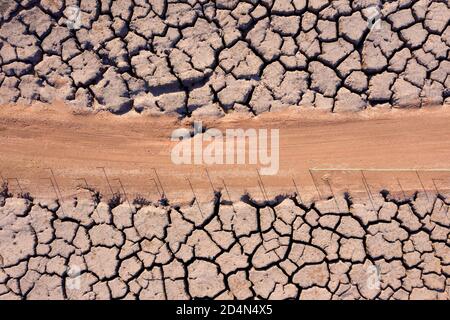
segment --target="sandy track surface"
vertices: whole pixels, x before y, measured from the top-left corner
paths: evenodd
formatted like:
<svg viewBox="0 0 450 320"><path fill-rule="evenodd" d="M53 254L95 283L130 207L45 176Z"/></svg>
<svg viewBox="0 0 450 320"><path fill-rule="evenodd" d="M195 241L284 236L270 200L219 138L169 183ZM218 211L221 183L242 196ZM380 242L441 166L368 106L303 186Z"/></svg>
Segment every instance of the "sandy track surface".
<svg viewBox="0 0 450 320"><path fill-rule="evenodd" d="M49 178L56 180L63 196L70 197L78 185L89 184L107 195L112 192L126 192L129 197L139 194L155 201L159 196L153 179L159 178L167 197L173 202L191 200L193 196L186 177L190 179L197 196L201 201L208 200L212 192L204 166L174 165L171 160L170 153L174 143L170 141L172 129L183 126L190 127L189 123L168 117L114 116L106 113L96 114L75 114L61 105L53 106L0 108L0 168L3 179L7 179L13 192L19 192L21 188L39 196L55 194ZM373 111L356 114L278 113L251 118L230 117L202 122L209 128L280 128L280 170L276 176L261 176L268 196L295 191L292 179L297 183L297 189L303 194L318 195L309 171L310 168L346 168L397 169L408 168L423 169L450 168L450 115L446 108L408 111ZM223 189L224 180L233 200L237 200L248 190L253 196L263 198L258 184L257 165L213 165L207 167L215 190ZM395 191L417 190L422 187L414 172L365 172L367 182L374 191L385 188ZM328 176L333 191L339 193L348 189L354 192L365 191L360 172L314 172L317 186L322 196L330 194L330 188L322 178ZM447 188L450 175L444 172L421 172L422 183L427 190L435 190L437 185L441 193ZM157 178L152 167L157 169Z"/></svg>

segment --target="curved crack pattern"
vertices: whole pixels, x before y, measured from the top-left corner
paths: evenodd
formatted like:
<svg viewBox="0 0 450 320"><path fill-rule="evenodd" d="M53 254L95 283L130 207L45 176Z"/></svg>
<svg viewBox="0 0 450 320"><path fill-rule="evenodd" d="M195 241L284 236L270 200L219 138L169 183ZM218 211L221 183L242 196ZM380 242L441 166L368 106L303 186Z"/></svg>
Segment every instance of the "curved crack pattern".
<svg viewBox="0 0 450 320"><path fill-rule="evenodd" d="M244 0L168 0L2 0L0 14L0 104L64 101L77 106L107 110L121 115L131 110L153 114L170 113L182 117L200 115L220 116L228 112L261 113L293 106L326 110L334 112L361 110L372 106L417 107L446 104L450 95L450 4L447 0L370 1Z"/></svg>
<svg viewBox="0 0 450 320"><path fill-rule="evenodd" d="M97 193L90 199L76 199L64 202L34 199L30 196L14 197L5 189L0 196L0 299L262 299L450 299L450 229L449 200L440 195L433 197L417 192L412 198L398 199L385 192L372 196L370 201L353 199L348 195L307 204L299 203L295 196L280 196L267 202L259 203L247 196L237 203L224 202L218 192L210 203L175 206L150 203L139 197L132 204L115 199L106 204Z"/></svg>

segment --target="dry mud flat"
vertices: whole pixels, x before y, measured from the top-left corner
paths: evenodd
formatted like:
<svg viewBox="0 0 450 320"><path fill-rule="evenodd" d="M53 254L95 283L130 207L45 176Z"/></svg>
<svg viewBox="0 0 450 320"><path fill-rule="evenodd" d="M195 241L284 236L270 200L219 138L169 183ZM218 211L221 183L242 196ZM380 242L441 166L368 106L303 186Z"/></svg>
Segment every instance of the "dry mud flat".
<svg viewBox="0 0 450 320"><path fill-rule="evenodd" d="M10 189L15 194L25 190L37 197L55 197L55 192L50 179L56 180L61 191L60 196L71 199L78 186L88 184L107 196L117 192L127 193L129 198L140 195L156 202L160 196L152 179L157 179L153 167L157 170L164 192L171 203L192 201L193 196L187 179L188 177L200 202L209 201L212 191L205 171L207 167L215 189L225 191L223 181L227 185L231 200L236 201L247 191L255 198L262 199L255 165L175 165L171 158L171 151L176 143L169 141L173 130L182 127L191 128L190 121L179 121L172 117L151 117L129 114L118 117L109 113L93 114L73 114L64 104L31 107L7 106L0 108L0 169L1 179L8 180ZM287 111L266 113L252 118L227 116L219 119L202 121L206 128L217 128L223 131L228 128L255 129L280 129L279 172L273 176L262 176L268 198L295 191L294 178L298 191L306 198L318 195L308 169L313 168L385 168L450 169L450 115L448 107L413 110L368 110L357 113L336 114L328 113ZM366 172L367 183L375 191L387 189L393 192L401 192L398 181L408 196L422 187L415 173L387 172ZM360 172L326 172L314 172L315 178L322 196L330 196L330 190L322 178L329 175L333 190L337 194L347 191L353 193L365 191ZM420 172L424 188L433 192L449 193L450 172Z"/></svg>
<svg viewBox="0 0 450 320"><path fill-rule="evenodd" d="M33 0L13 1L1 0L0 9L0 103L31 103L37 101L49 103L59 100L86 108L103 109L122 114L130 111L177 114L182 117L194 115L222 115L232 112L259 114L292 106L338 112L359 110L379 105L399 107L417 107L443 104L450 96L450 70L450 5L448 1L415 0L401 1L359 0L355 1L305 0L251 0L190 1L74 0Z"/></svg>
<svg viewBox="0 0 450 320"><path fill-rule="evenodd" d="M450 299L450 199L444 191L438 198L430 188L430 178L422 177L428 191L409 195L377 193L380 176L369 176L373 197L354 196L358 184L351 188L351 196L312 201L305 190L308 186L314 192L312 182L306 183L308 165L331 166L339 164L382 167L388 158L392 166L429 166L450 167L450 132L447 108L379 113L360 113L356 115L273 113L251 119L225 118L208 122L212 127L282 127L288 140L281 139L281 177L263 177L272 200L265 202L257 190L254 198L242 197L245 188L256 183L254 168L232 166L225 176L235 194L230 203L228 193L219 193L212 199L210 186L202 176L203 184L191 177L199 202L195 201L188 185L181 184L191 167L174 166L170 159L169 132L182 123L172 118L118 117L108 114L75 115L60 105L33 108L9 107L0 109L0 153L3 173L11 188L0 194L0 299L190 299L194 298L235 299ZM157 164L170 200L170 204L133 198L132 194L148 192L150 167ZM94 168L104 165L112 181L119 176L129 192L126 198L110 200L102 172ZM75 185L65 183L84 175L91 186L97 188L96 179L103 181L104 198L85 189L73 199L69 192ZM53 168L64 198L54 199L55 190L41 187L49 183L49 167ZM302 198L293 196L290 176L292 170L302 182ZM418 181L402 180L404 191L418 190ZM273 198L283 183L290 183L284 190L291 195ZM219 168L209 168L214 184L218 184ZM30 195L12 196L20 191L32 191ZM439 189L446 191L447 180L442 180ZM177 193L184 204L174 205ZM348 176L344 181L348 185L352 180ZM284 173L283 165L291 169ZM22 190L16 184L20 180Z"/></svg>
<svg viewBox="0 0 450 320"><path fill-rule="evenodd" d="M224 299L441 299L450 300L450 234L449 199L417 193L411 198L393 198L386 192L375 195L371 201L344 197L302 204L296 197L279 197L263 204L248 198L234 204L224 200L220 192L208 203L176 207L137 201L133 203L114 201L104 202L94 194L91 199L75 199L60 204L56 201L13 197L5 189L0 195L0 299L184 299L201 298Z"/></svg>

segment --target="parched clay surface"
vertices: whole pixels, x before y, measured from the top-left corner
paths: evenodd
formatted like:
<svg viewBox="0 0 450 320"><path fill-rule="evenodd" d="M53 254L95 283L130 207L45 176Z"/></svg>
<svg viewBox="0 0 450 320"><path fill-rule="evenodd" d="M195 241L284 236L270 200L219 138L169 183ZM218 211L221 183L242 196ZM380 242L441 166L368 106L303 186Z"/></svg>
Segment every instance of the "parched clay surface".
<svg viewBox="0 0 450 320"><path fill-rule="evenodd" d="M236 203L226 202L218 192L214 200L208 203L187 205L178 207L146 203L142 198L131 203L116 201L102 202L98 195L88 199L78 199L60 204L56 201L32 199L29 195L13 198L5 189L0 199L0 299L187 299L200 298L225 299L450 299L450 218L448 213L450 201L441 196L434 197L430 194L417 193L411 198L395 199L386 192L375 195L368 200L357 200L347 196L303 204L294 197L279 197L267 203L257 203L247 197Z"/></svg>
<svg viewBox="0 0 450 320"><path fill-rule="evenodd" d="M378 105L403 108L445 104L449 96L450 3L445 0L417 0L395 1L364 0L313 0L219 0L215 1L199 0L65 0L1 0L0 5L0 104L64 101L84 108L103 109L120 114L133 110L176 114L180 116L203 115L219 116L232 111L256 114L293 106L333 111L355 111ZM80 12L74 16L74 8Z"/></svg>

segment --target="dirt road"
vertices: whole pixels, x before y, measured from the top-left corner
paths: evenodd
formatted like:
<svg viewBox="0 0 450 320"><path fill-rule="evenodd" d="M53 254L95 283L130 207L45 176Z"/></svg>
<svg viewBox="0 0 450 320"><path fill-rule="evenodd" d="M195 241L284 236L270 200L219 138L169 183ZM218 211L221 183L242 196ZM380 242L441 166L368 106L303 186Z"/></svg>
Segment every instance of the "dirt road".
<svg viewBox="0 0 450 320"><path fill-rule="evenodd" d="M97 188L106 195L124 190L130 198L140 194L151 199L157 199L155 167L166 196L173 202L189 200L193 197L189 182L200 200L205 201L211 198L211 185L207 178L205 167L200 165L174 165L169 155L174 144L170 139L171 132L176 127L190 126L189 121L166 117L145 117L131 113L119 117L106 113L94 114L79 114L59 104L51 107L1 107L0 112L0 169L3 180L7 179L13 191L27 190L36 196L55 195L49 178L56 180L63 196L71 196L78 185L88 184ZM280 128L280 168L277 175L261 177L268 197L281 193L294 191L294 180L298 189L304 196L317 194L309 168L349 168L394 169L407 168L424 169L450 168L450 113L447 107L435 109L419 110L370 110L355 114L324 114L287 111L262 115L251 119L231 115L218 120L208 120L203 122L207 128ZM365 176L372 191L385 187L391 190L418 190L422 183L426 189L438 188L444 190L450 179L450 175L442 172L420 172L421 182L415 172L367 172ZM235 199L248 190L255 198L263 198L255 165L211 165L208 169L214 189L222 189L224 180L231 197ZM313 172L321 196L349 189L353 192L365 190L360 172Z"/></svg>

